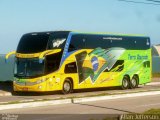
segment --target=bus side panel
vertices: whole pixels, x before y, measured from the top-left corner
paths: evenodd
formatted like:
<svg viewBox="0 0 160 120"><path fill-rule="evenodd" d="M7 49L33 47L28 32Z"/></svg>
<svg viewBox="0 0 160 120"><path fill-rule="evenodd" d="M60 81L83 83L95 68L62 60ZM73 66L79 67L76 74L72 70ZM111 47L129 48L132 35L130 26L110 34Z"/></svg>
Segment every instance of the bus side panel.
<svg viewBox="0 0 160 120"><path fill-rule="evenodd" d="M86 49L76 51L69 56L65 61L65 63L63 66L65 72L65 65L70 64L68 63L76 62L77 67L77 71L76 73L72 73L64 74L62 79L69 78L73 79L74 89L91 88L104 87L121 86L124 75L129 75L131 80L134 75L138 75L139 79L139 84L142 84L150 82L151 78L151 65L150 67L151 61L151 56L150 58L151 53L150 49L148 50L126 50L122 48L113 48L105 50L106 49L95 48L97 49L91 50Z"/></svg>
<svg viewBox="0 0 160 120"><path fill-rule="evenodd" d="M77 76L70 73L71 74L65 74L63 75L63 79L69 78L73 79L74 88L76 89L87 88L107 87L110 86L117 86L120 84L118 80L122 78L122 74L120 77L120 74L121 72L116 71L120 68L118 67L124 66L124 62L122 62L112 69L112 68L119 58L123 53L126 50L122 49L118 49L108 50L97 48L96 49L92 50L94 49L79 50L73 53L65 60L65 64L62 65L63 71L65 71L65 67L66 65L75 61L76 61L77 69Z"/></svg>
<svg viewBox="0 0 160 120"><path fill-rule="evenodd" d="M131 80L134 74L138 75L139 79L139 84L142 84L147 83L151 81L151 61L152 63L151 58L151 49L147 49L149 50L126 50L125 54L122 55L120 59L124 59L125 60L125 64L124 68L123 75L129 75L130 77Z"/></svg>

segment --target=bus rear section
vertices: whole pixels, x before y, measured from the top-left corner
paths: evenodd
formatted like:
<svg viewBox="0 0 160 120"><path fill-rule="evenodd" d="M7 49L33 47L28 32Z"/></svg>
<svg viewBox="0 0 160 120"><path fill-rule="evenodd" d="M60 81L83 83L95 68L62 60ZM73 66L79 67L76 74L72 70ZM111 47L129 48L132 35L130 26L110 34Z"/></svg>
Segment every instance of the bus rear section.
<svg viewBox="0 0 160 120"><path fill-rule="evenodd" d="M106 87L120 86L123 88L121 89L136 88L140 84L145 84L151 81L151 56L150 39L149 37L141 36L119 35L97 34L74 33L72 33L69 42L69 46L66 47L67 50L63 56L67 56L63 58L64 65L63 68L70 64L65 64L67 60L71 62L70 70L72 66L75 70L75 63L77 71L71 71L64 74L62 79L68 78L76 83L73 83L75 89L95 88ZM78 74L78 76L72 77L68 74Z"/></svg>

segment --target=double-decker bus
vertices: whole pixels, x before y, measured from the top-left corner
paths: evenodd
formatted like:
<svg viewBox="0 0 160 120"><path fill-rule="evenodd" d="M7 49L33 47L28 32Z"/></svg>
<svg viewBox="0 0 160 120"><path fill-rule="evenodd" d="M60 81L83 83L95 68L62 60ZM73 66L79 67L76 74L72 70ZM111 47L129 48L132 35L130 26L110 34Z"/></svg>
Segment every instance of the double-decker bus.
<svg viewBox="0 0 160 120"><path fill-rule="evenodd" d="M97 88L106 87L121 86L122 89L135 88L140 84L145 84L151 81L151 57L150 38L146 36L130 35L113 34L101 33L88 33L69 31L55 31L51 32L35 32L26 34L22 36L18 45L17 50L8 54L7 59L10 55L15 54L14 79L14 91L32 91L36 92L53 91L62 90L62 92L66 94L71 92L76 89Z"/></svg>

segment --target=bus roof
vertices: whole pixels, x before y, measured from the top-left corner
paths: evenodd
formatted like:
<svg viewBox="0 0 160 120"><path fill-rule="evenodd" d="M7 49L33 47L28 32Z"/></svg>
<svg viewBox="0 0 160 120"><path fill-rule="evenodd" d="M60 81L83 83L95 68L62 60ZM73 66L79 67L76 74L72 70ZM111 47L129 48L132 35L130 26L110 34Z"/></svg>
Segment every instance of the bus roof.
<svg viewBox="0 0 160 120"><path fill-rule="evenodd" d="M86 34L90 35L88 34L95 35L109 35L120 36L124 36L139 37L148 37L150 36L146 36L141 34L125 34L119 33L105 32L88 32L74 31L69 31L65 30L67 31L63 30L61 31L49 31L39 32L35 32L25 33L28 34L51 34L57 32L66 32L74 34Z"/></svg>
<svg viewBox="0 0 160 120"><path fill-rule="evenodd" d="M68 32L68 33L72 31L44 31L42 32L33 32L27 33L24 35L31 34L49 34L61 32Z"/></svg>
<svg viewBox="0 0 160 120"><path fill-rule="evenodd" d="M119 33L105 32L84 32L76 31L72 31L73 34L86 34L99 35L108 35L121 36L129 36L133 37L131 36L136 37L150 37L145 35L139 34L125 34Z"/></svg>

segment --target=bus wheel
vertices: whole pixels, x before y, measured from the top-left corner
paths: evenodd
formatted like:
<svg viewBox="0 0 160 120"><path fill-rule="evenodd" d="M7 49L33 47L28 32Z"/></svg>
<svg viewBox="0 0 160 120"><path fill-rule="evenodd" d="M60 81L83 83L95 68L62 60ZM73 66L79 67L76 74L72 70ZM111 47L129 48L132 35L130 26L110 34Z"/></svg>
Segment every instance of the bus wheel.
<svg viewBox="0 0 160 120"><path fill-rule="evenodd" d="M126 76L125 75L122 81L122 85L121 87L124 91L124 89L128 89L129 87L129 78Z"/></svg>
<svg viewBox="0 0 160 120"><path fill-rule="evenodd" d="M133 89L137 87L138 87L138 77L137 76L133 76L130 82L130 86L132 90Z"/></svg>
<svg viewBox="0 0 160 120"><path fill-rule="evenodd" d="M63 84L63 88L62 92L63 94L67 94L72 92L73 86L71 80L67 79L66 79Z"/></svg>

